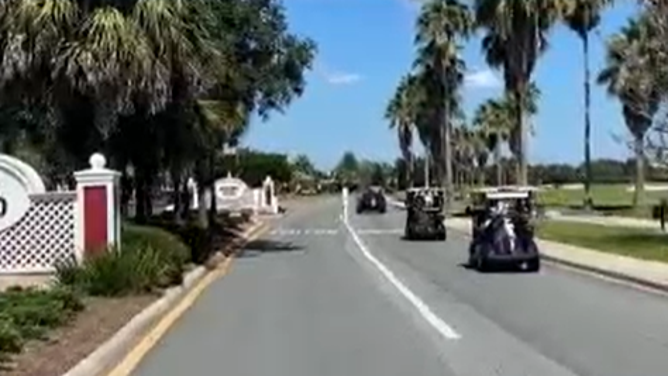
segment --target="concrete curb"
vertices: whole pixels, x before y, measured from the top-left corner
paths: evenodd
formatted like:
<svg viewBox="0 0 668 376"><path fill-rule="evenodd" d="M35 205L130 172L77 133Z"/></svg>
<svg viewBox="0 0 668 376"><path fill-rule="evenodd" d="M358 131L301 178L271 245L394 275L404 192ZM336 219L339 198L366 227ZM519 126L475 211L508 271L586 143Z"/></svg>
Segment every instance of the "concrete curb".
<svg viewBox="0 0 668 376"><path fill-rule="evenodd" d="M188 292L206 275L211 271L204 266L198 266L184 276L182 285L173 287L166 290L162 297L135 316L110 338L62 376L98 376L118 362L122 357L126 355L132 344L151 328L161 318L180 301L183 296ZM246 238L262 226L262 222L253 220L254 225L244 232L242 237Z"/></svg>
<svg viewBox="0 0 668 376"><path fill-rule="evenodd" d="M544 254L540 256L545 260L556 264L583 271L595 274L615 280L632 284L664 292L668 292L668 284L661 283L619 272L608 270L594 266L581 263L574 262L560 258Z"/></svg>
<svg viewBox="0 0 668 376"><path fill-rule="evenodd" d="M608 270L597 266L573 261L562 258L549 255L541 251L541 258L546 261L559 265L609 278L616 281L630 283L638 286L660 291L664 292L668 292L668 284L658 282L648 279L620 272ZM462 234L470 238L471 236L468 231L452 226L448 226L446 221L446 226L452 230ZM544 240L537 238L538 242L544 241ZM561 244L561 243L551 241L549 242Z"/></svg>

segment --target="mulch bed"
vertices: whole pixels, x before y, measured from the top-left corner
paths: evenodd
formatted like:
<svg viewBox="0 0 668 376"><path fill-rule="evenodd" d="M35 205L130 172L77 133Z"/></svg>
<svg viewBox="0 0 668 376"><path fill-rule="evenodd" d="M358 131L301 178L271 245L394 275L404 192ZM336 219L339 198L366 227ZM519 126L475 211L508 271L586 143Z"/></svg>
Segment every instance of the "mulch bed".
<svg viewBox="0 0 668 376"><path fill-rule="evenodd" d="M76 318L68 325L52 332L47 341L35 341L27 344L22 353L13 357L12 362L0 371L0 376L55 376L63 374L73 367L111 337L136 315L156 300L159 296L134 296L122 298L86 298L86 309L78 314Z"/></svg>

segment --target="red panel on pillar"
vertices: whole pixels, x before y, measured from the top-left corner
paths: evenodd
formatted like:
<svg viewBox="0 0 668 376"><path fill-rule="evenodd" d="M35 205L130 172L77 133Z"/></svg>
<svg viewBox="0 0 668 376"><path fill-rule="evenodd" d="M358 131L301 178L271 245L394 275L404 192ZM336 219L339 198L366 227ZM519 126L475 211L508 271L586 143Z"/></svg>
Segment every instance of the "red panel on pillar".
<svg viewBox="0 0 668 376"><path fill-rule="evenodd" d="M98 187L84 187L84 243L86 254L96 253L105 250L108 243L107 231L108 227L107 198L106 188L103 186Z"/></svg>

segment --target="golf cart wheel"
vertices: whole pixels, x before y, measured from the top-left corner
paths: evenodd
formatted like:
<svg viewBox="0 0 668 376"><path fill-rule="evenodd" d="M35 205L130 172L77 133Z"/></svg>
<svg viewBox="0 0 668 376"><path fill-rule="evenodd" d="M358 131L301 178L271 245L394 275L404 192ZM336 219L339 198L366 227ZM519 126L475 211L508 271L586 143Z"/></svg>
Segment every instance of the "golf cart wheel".
<svg viewBox="0 0 668 376"><path fill-rule="evenodd" d="M483 273L489 271L490 269L490 264L484 254L487 253L482 249L478 249L478 252L476 252L475 261L475 269L479 272ZM484 245L480 245L477 247L483 248L486 246Z"/></svg>
<svg viewBox="0 0 668 376"><path fill-rule="evenodd" d="M538 257L535 258L527 262L527 271L530 272L539 272L540 270L541 265L540 258Z"/></svg>
<svg viewBox="0 0 668 376"><path fill-rule="evenodd" d="M438 230L437 237L438 240L443 241L447 240L447 232L445 228L445 226L441 225Z"/></svg>

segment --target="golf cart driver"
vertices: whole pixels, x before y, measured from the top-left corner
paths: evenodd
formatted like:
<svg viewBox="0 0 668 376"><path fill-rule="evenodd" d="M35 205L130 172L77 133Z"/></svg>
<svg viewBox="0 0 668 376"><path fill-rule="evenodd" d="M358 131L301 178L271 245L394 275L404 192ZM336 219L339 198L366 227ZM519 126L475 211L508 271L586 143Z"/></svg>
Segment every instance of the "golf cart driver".
<svg viewBox="0 0 668 376"><path fill-rule="evenodd" d="M529 271L537 271L540 267L540 259L533 235L533 228L531 224L532 210L530 188L498 188L478 192L478 204L483 204L473 213L473 238L471 242L469 253L469 264L481 270L493 265L509 264L518 265Z"/></svg>

